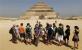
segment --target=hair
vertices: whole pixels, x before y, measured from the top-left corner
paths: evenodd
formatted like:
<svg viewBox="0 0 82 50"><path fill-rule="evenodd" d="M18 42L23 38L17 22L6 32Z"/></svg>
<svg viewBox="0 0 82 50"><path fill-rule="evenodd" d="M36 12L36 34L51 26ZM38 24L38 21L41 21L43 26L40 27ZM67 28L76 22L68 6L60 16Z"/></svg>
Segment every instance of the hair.
<svg viewBox="0 0 82 50"><path fill-rule="evenodd" d="M68 28L70 28L70 26L68 25L65 26Z"/></svg>
<svg viewBox="0 0 82 50"><path fill-rule="evenodd" d="M16 25L17 28L19 25Z"/></svg>
<svg viewBox="0 0 82 50"><path fill-rule="evenodd" d="M31 24L29 23L27 23L27 26Z"/></svg>
<svg viewBox="0 0 82 50"><path fill-rule="evenodd" d="M79 29L79 27L78 26L74 26L75 29Z"/></svg>
<svg viewBox="0 0 82 50"><path fill-rule="evenodd" d="M49 26L49 23L46 23L47 26Z"/></svg>
<svg viewBox="0 0 82 50"><path fill-rule="evenodd" d="M59 23L59 26L63 26L63 24L61 23Z"/></svg>
<svg viewBox="0 0 82 50"><path fill-rule="evenodd" d="M19 24L22 26L23 26L23 23Z"/></svg>
<svg viewBox="0 0 82 50"><path fill-rule="evenodd" d="M15 27L15 25L12 26Z"/></svg>

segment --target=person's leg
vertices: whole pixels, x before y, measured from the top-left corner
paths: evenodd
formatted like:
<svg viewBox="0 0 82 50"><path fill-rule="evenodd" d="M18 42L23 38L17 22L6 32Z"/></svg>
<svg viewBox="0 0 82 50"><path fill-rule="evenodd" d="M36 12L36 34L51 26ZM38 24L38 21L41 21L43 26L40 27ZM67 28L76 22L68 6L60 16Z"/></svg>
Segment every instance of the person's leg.
<svg viewBox="0 0 82 50"><path fill-rule="evenodd" d="M25 38L24 39L24 34L22 32L21 37L21 42L24 42Z"/></svg>
<svg viewBox="0 0 82 50"><path fill-rule="evenodd" d="M12 37L10 40L11 41L13 41L13 33L12 35L11 33Z"/></svg>
<svg viewBox="0 0 82 50"><path fill-rule="evenodd" d="M49 42L49 35L47 35L47 45Z"/></svg>
<svg viewBox="0 0 82 50"><path fill-rule="evenodd" d="M24 41L27 46L28 43L28 36L29 35L25 34L25 41Z"/></svg>
<svg viewBox="0 0 82 50"><path fill-rule="evenodd" d="M55 32L54 34L53 32L53 38L55 41L56 37L55 39L56 35Z"/></svg>
<svg viewBox="0 0 82 50"><path fill-rule="evenodd" d="M13 42L16 43L17 43L17 39L16 35L13 35Z"/></svg>
<svg viewBox="0 0 82 50"><path fill-rule="evenodd" d="M29 43L31 46L31 41L33 40L29 39Z"/></svg>
<svg viewBox="0 0 82 50"><path fill-rule="evenodd" d="M28 42L28 39L25 39L25 43L27 46Z"/></svg>
<svg viewBox="0 0 82 50"><path fill-rule="evenodd" d="M78 50L78 46L79 46L77 41L77 48Z"/></svg>
<svg viewBox="0 0 82 50"><path fill-rule="evenodd" d="M32 35L30 33L29 42L31 46L32 39Z"/></svg>
<svg viewBox="0 0 82 50"><path fill-rule="evenodd" d="M22 41L22 34L20 32L20 41Z"/></svg>
<svg viewBox="0 0 82 50"><path fill-rule="evenodd" d="M64 44L63 35L60 36L60 42L62 46Z"/></svg>
<svg viewBox="0 0 82 50"><path fill-rule="evenodd" d="M48 39L49 39L49 44L51 44L51 41L52 37L50 35Z"/></svg>
<svg viewBox="0 0 82 50"><path fill-rule="evenodd" d="M39 38L37 37L36 36L35 45L38 46Z"/></svg>
<svg viewBox="0 0 82 50"><path fill-rule="evenodd" d="M67 46L69 43L69 35L67 38Z"/></svg>
<svg viewBox="0 0 82 50"><path fill-rule="evenodd" d="M12 33L12 39L11 39L13 43L14 41L14 35Z"/></svg>
<svg viewBox="0 0 82 50"><path fill-rule="evenodd" d="M78 49L78 42L76 42L76 47L74 47Z"/></svg>
<svg viewBox="0 0 82 50"><path fill-rule="evenodd" d="M28 34L28 43L31 44L31 36L32 35Z"/></svg>
<svg viewBox="0 0 82 50"><path fill-rule="evenodd" d="M17 39L20 40L20 34L18 32L17 37Z"/></svg>
<svg viewBox="0 0 82 50"><path fill-rule="evenodd" d="M74 43L74 50L75 50L76 44L75 40Z"/></svg>
<svg viewBox="0 0 82 50"><path fill-rule="evenodd" d="M61 44L60 39L61 39L60 35L58 35L58 42L60 46Z"/></svg>
<svg viewBox="0 0 82 50"><path fill-rule="evenodd" d="M65 37L64 42L66 45L67 43L67 39Z"/></svg>
<svg viewBox="0 0 82 50"><path fill-rule="evenodd" d="M67 39L65 35L64 37L64 44L66 44L66 39Z"/></svg>

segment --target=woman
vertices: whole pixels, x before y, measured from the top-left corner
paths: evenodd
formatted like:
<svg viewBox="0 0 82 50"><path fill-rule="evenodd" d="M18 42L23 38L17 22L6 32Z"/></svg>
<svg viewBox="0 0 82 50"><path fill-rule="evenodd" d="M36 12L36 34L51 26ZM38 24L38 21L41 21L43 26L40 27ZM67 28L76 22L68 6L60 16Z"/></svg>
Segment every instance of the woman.
<svg viewBox="0 0 82 50"><path fill-rule="evenodd" d="M77 26L74 27L75 31L74 29L74 35L72 41L74 41L74 49L77 48L78 50L78 47L79 37L78 33L79 35L79 27Z"/></svg>

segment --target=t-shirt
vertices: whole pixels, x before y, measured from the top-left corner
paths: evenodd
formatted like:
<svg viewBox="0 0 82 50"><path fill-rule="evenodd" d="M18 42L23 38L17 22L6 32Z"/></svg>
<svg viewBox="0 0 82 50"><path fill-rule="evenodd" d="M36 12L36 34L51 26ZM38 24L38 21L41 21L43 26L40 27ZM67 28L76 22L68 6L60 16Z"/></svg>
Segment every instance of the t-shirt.
<svg viewBox="0 0 82 50"><path fill-rule="evenodd" d="M31 29L33 29L29 26L27 26L26 29L26 33L31 33Z"/></svg>
<svg viewBox="0 0 82 50"><path fill-rule="evenodd" d="M16 33L19 33L19 28L17 27L15 27Z"/></svg>
<svg viewBox="0 0 82 50"><path fill-rule="evenodd" d="M54 29L50 28L48 30L48 36L51 36L53 34L53 30Z"/></svg>
<svg viewBox="0 0 82 50"><path fill-rule="evenodd" d="M58 31L59 36L60 35L64 35L64 31L62 27L61 29L59 26Z"/></svg>
<svg viewBox="0 0 82 50"><path fill-rule="evenodd" d="M22 26L20 26L19 29L19 33L25 33L25 28Z"/></svg>
<svg viewBox="0 0 82 50"><path fill-rule="evenodd" d="M70 29L66 29L65 33L67 37L68 36L70 35Z"/></svg>

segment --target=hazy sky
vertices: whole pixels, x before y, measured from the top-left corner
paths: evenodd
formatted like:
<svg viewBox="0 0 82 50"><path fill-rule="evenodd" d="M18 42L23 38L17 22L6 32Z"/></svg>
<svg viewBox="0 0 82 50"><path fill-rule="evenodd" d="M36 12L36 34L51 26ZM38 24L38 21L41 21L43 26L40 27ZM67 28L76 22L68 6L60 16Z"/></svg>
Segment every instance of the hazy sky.
<svg viewBox="0 0 82 50"><path fill-rule="evenodd" d="M0 1L0 16L4 16L17 17L19 16L32 6L34 4L39 1L41 0L1 0ZM82 16L82 0L42 0L43 1L50 5L50 6L54 8L54 10L60 14L62 16Z"/></svg>

